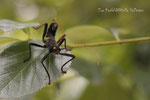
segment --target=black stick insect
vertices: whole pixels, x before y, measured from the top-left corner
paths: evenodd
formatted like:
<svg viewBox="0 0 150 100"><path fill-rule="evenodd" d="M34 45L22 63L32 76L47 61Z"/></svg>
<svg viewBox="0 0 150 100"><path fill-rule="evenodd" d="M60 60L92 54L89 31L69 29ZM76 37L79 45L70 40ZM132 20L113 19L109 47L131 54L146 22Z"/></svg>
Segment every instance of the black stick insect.
<svg viewBox="0 0 150 100"><path fill-rule="evenodd" d="M58 26L59 25L55 22L51 23L48 29L48 23L43 24L36 28L33 29L38 29L43 26L45 26L43 35L42 39L44 43L44 45L40 45L35 43L30 43L29 46L29 57L25 60L23 61L25 62L29 60L30 60L31 56L31 46L34 46L42 48L47 48L49 50L42 59L41 62L47 74L49 80L48 84L52 83L51 82L50 77L50 75L48 71L43 62L44 62L47 57L52 53L54 53L60 55L71 57L72 57L71 59L64 63L61 67L61 71L62 73L66 73L67 72L63 70L63 68L68 62L72 61L75 57L75 56L71 54L63 53L59 52L63 49L66 49L67 51L66 45L66 41L65 36L66 36L65 34L61 36L59 40L56 43L55 36ZM63 42L64 44L64 48L60 48L60 47Z"/></svg>

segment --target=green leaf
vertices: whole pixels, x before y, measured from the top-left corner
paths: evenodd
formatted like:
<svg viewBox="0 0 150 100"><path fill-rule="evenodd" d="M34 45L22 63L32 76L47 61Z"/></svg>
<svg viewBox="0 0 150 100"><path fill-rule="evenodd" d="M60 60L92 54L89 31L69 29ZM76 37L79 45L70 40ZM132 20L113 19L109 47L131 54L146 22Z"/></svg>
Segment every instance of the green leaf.
<svg viewBox="0 0 150 100"><path fill-rule="evenodd" d="M64 32L67 34L67 38L68 40L66 41L70 41L72 43L85 43L92 42L96 42L96 40L100 41L109 40L110 36L112 39L112 37L109 31L104 28L98 26L92 25L82 25L84 26L79 26L70 28Z"/></svg>
<svg viewBox="0 0 150 100"><path fill-rule="evenodd" d="M14 30L23 29L27 27L31 27L39 25L39 23L20 23L13 21L5 19L1 20L0 21L0 29L1 29L5 32Z"/></svg>
<svg viewBox="0 0 150 100"><path fill-rule="evenodd" d="M8 37L0 37L0 49L1 49L5 47L9 44L14 42L21 41L19 39Z"/></svg>
<svg viewBox="0 0 150 100"><path fill-rule="evenodd" d="M12 42L19 41L18 39L7 37L0 37L0 45L1 45Z"/></svg>
<svg viewBox="0 0 150 100"><path fill-rule="evenodd" d="M46 73L43 67L42 68L41 60L45 53L48 52L48 49L46 49L35 47L32 48L32 55L33 57L28 61L24 63L24 60L28 57L29 53L28 47L29 49L29 43L27 42L19 42L8 46L8 47L0 51L0 94L0 98L14 98L29 94L30 94L37 91L45 86L48 82L48 78ZM57 79L61 77L63 75L61 72L61 66L71 58L63 56L51 54L46 60L44 63L48 70L50 74L51 80L51 82L53 82ZM64 66L64 70L67 70L69 67L71 63L71 62ZM68 51L64 51L66 50L60 52L64 52L71 53ZM36 43L38 42L36 41L35 41Z"/></svg>

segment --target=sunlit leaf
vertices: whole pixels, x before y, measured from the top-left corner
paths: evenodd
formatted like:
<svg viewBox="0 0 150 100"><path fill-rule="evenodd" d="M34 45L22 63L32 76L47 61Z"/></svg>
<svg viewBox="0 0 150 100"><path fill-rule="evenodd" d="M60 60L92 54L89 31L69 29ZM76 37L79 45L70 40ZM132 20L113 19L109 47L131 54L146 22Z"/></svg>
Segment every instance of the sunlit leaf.
<svg viewBox="0 0 150 100"><path fill-rule="evenodd" d="M5 32L14 30L23 29L27 27L31 27L39 25L39 23L20 23L13 21L5 19L1 20L0 21L0 29L1 29Z"/></svg>
<svg viewBox="0 0 150 100"><path fill-rule="evenodd" d="M0 37L0 45L4 45L3 44L12 42L19 41L18 39L7 37Z"/></svg>
<svg viewBox="0 0 150 100"><path fill-rule="evenodd" d="M4 37L11 38L19 40L23 40L24 41L29 39L29 35L24 33L22 30L16 30L12 32L7 32L0 35L0 37Z"/></svg>
<svg viewBox="0 0 150 100"><path fill-rule="evenodd" d="M14 42L21 41L15 38L9 37L0 37L0 49L1 49L5 47L9 44Z"/></svg>
<svg viewBox="0 0 150 100"><path fill-rule="evenodd" d="M28 57L29 53L28 46L29 46L28 42L19 42L8 46L8 47L0 51L0 94L0 98L9 98L14 97L14 98L18 97L35 92L44 87L48 82L48 78L46 73L43 67L42 68L41 60L45 53L48 52L48 49L39 48L37 47L33 47L32 54L33 58L28 61L24 63L24 60ZM45 66L46 66L50 74L51 80L51 82L53 82L57 79L61 77L63 75L61 72L61 67L66 61L70 59L71 58L63 56L57 55L50 55L45 62ZM71 63L71 62L64 66L64 70L67 70L69 67ZM70 53L69 51L62 51L60 52L65 52Z"/></svg>

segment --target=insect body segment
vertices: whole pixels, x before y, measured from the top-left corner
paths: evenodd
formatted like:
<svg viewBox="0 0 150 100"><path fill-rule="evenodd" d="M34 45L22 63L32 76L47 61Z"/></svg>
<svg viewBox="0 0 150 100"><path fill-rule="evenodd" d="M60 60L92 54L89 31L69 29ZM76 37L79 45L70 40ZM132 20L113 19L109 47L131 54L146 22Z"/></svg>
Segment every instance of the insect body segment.
<svg viewBox="0 0 150 100"><path fill-rule="evenodd" d="M50 77L50 75L47 69L44 64L44 62L48 56L52 53L54 53L60 55L71 57L71 59L69 60L61 66L61 71L62 73L66 73L67 72L63 70L63 68L68 62L72 61L75 57L75 56L71 54L63 53L59 52L62 50L60 47L62 44L63 42L65 47L66 48L62 48L68 50L66 47L66 42L65 35L66 37L65 33L64 35L60 37L60 38L56 43L55 37L58 26L59 25L55 22L53 23L51 23L51 24L48 29L48 23L46 23L36 28L33 29L37 29L41 27L41 26L45 26L43 35L42 39L44 43L44 45L43 46L35 43L30 43L29 46L29 57L25 60L23 61L25 62L29 60L30 60L31 56L31 46L34 46L42 48L47 48L49 50L42 59L41 62L43 66L43 67L45 70L47 74L49 80L48 84L52 83L51 82Z"/></svg>

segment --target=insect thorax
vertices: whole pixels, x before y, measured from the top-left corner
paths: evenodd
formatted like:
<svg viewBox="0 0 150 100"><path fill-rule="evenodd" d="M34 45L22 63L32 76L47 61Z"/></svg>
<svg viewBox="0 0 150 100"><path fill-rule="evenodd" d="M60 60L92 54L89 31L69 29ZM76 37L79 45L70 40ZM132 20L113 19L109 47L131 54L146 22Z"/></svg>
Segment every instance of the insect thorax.
<svg viewBox="0 0 150 100"><path fill-rule="evenodd" d="M47 48L51 48L57 45L57 44L54 37L48 37L45 39L46 43L45 43Z"/></svg>

